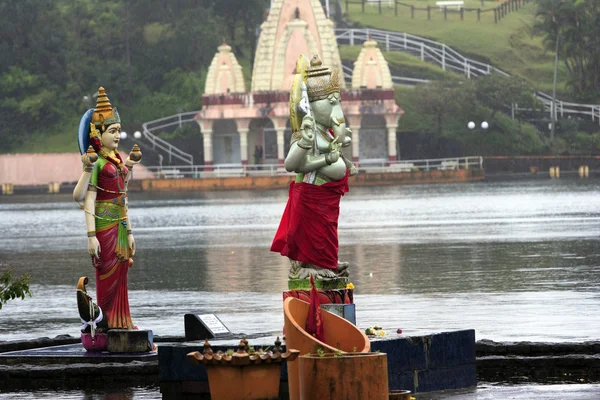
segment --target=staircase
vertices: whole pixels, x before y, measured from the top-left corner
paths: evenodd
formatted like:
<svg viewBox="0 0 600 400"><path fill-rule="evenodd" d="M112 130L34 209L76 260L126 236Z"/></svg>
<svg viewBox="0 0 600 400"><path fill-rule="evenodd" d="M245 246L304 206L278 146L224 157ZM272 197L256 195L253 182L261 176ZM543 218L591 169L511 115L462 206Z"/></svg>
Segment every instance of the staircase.
<svg viewBox="0 0 600 400"><path fill-rule="evenodd" d="M194 157L189 153L185 152L163 139L156 135L166 128L177 126L181 127L185 123L195 122L195 117L200 111L189 112L181 113L151 121L142 124L142 133L143 137L151 146L152 150L156 150L160 154L164 153L163 157L163 162L167 164L182 163L185 165L194 165Z"/></svg>
<svg viewBox="0 0 600 400"><path fill-rule="evenodd" d="M497 73L509 78L509 74L491 65L467 58L445 44L428 39L406 33L366 28L360 29L335 29L338 45L361 45L370 38L381 44L386 51L397 51L406 52L419 57L422 61L436 64L443 69L463 74L468 78ZM553 104L552 96L542 92L536 92L535 97L544 104L545 110L558 116L568 115L590 117L600 125L600 105L575 103L558 100ZM415 84L427 81L412 78L398 77L393 76L392 80L398 84ZM351 67L344 66L344 75L351 74Z"/></svg>

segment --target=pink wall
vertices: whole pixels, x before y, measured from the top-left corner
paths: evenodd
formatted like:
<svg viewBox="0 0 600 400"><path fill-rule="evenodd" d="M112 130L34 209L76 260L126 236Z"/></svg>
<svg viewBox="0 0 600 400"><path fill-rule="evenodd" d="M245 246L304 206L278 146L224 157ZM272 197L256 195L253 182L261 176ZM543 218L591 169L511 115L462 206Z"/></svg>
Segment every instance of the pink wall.
<svg viewBox="0 0 600 400"><path fill-rule="evenodd" d="M14 154L0 155L0 184L5 183L11 183L16 186L21 185L44 185L53 182L77 182L82 172L82 166L79 153L48 153L46 154ZM144 179L152 177L151 173L141 165L136 165L134 175L134 179ZM123 160L127 155L122 153Z"/></svg>

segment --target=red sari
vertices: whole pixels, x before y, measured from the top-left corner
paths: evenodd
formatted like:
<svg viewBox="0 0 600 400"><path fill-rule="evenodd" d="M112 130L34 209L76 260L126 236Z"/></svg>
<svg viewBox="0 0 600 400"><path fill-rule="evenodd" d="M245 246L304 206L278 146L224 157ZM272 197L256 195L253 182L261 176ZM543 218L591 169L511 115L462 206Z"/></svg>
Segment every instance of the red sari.
<svg viewBox="0 0 600 400"><path fill-rule="evenodd" d="M348 173L344 178L335 182L329 182L319 186L303 182L291 182L288 201L278 229L271 247L271 251L278 252L282 255L301 262L305 262L323 268L338 269L338 223L340 198L348 191Z"/></svg>
<svg viewBox="0 0 600 400"><path fill-rule="evenodd" d="M97 190L95 209L96 236L100 244L100 261L99 266L96 270L96 284L97 302L104 314L104 318L107 319L109 329L135 329L131 319L128 298L127 275L129 267L133 264L130 254L127 237L127 215L125 187L125 178L128 171L124 165L121 172L111 161L110 162L100 156L94 167L91 181L90 190Z"/></svg>

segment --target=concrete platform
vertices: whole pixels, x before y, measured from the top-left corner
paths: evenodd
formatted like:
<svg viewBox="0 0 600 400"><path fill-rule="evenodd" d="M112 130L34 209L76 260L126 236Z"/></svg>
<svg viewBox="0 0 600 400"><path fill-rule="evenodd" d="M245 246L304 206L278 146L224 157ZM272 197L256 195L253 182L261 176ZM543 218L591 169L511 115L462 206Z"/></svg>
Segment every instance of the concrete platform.
<svg viewBox="0 0 600 400"><path fill-rule="evenodd" d="M99 353L87 352L80 343L16 351L6 352L0 354L0 365L31 364L39 365L58 364L76 364L81 363L94 364L110 362L111 363L127 363L133 361L158 361L158 352L130 353L109 353L105 352Z"/></svg>
<svg viewBox="0 0 600 400"><path fill-rule="evenodd" d="M406 337L392 336L371 340L372 351L378 351L388 354L388 363L389 385L390 390L410 390L415 393L474 387L477 385L475 343L475 330L463 330L465 331L448 332L416 337ZM193 364L187 360L186 354L195 351L202 351L202 343L198 342L159 345L159 378L163 399L178 399L188 394L199 394L208 392L208 379L204 365ZM210 342L213 351L233 349L239 341L215 340ZM276 336L270 336L248 341L254 348L272 346ZM282 396L287 392L287 368L282 364Z"/></svg>
<svg viewBox="0 0 600 400"><path fill-rule="evenodd" d="M0 391L13 390L30 390L38 388L46 388L61 389L77 387L96 387L105 385L107 380L129 384L133 386L140 385L156 384L158 372L158 352L112 354L106 353L92 353L85 350L80 343L14 351L0 353Z"/></svg>
<svg viewBox="0 0 600 400"><path fill-rule="evenodd" d="M504 398L502 393L527 396L535 387L532 383L565 383L572 384L546 398L560 398L560 393L568 393L587 384L600 382L600 341L593 341L577 343L497 342L484 340L474 343L474 331L458 331L415 337L405 337L391 333L383 338L372 339L372 349L388 353L389 382L392 388L403 388L416 392L418 399L436 398ZM209 391L203 366L191 365L185 357L188 351L202 350L202 341L186 342L183 336L158 336L154 338L160 352L131 354L94 354L85 352L78 337L60 335L54 338L44 338L0 343L0 392L46 388L69 390L76 388L104 388L108 378L123 387L160 385L165 399L175 398L182 393L195 393ZM273 346L277 332L252 335L233 334L226 338L210 341L213 348L225 350L236 348L241 338L246 336L253 347ZM282 389L286 390L287 371L282 369ZM477 381L480 385L477 391L458 389L462 385L473 388ZM472 351L476 352L476 382L474 378L475 361ZM444 387L435 392L429 391Z"/></svg>

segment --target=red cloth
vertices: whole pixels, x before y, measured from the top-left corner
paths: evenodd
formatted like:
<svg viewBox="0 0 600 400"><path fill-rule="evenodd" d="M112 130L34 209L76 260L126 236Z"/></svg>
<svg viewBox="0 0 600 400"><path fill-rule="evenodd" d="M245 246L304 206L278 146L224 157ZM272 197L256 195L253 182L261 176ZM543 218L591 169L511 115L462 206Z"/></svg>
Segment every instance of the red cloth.
<svg viewBox="0 0 600 400"><path fill-rule="evenodd" d="M125 187L124 176L128 171L127 167L123 167L123 173L119 173L117 167L109 160L99 172L97 177L99 189L97 193L97 199L95 212L105 219L96 219L96 236L100 244L100 263L96 271L96 290L97 302L104 314L104 318L107 320L109 329L135 329L131 318L128 297L128 281L127 277L128 271L134 261L129 257L126 227L117 220L125 215L124 205L117 206L111 202L107 202L113 207L99 208L103 203L122 195L114 192L123 192Z"/></svg>
<svg viewBox="0 0 600 400"><path fill-rule="evenodd" d="M338 223L340 198L348 191L348 173L339 181L327 183L319 186L302 182L301 183L291 182L288 201L278 229L270 250L294 260L308 263L323 268L338 269Z"/></svg>
<svg viewBox="0 0 600 400"><path fill-rule="evenodd" d="M108 160L98 175L98 186L106 190L97 190L97 200L109 200L121 196L121 192L125 192L125 178L128 173L128 169L125 165L120 173L116 166Z"/></svg>
<svg viewBox="0 0 600 400"><path fill-rule="evenodd" d="M309 307L309 311L307 319L305 328L307 332L313 336L318 340L324 342L325 338L324 327L321 314L319 296L315 285L313 276L311 274L310 279L311 285L311 289Z"/></svg>

